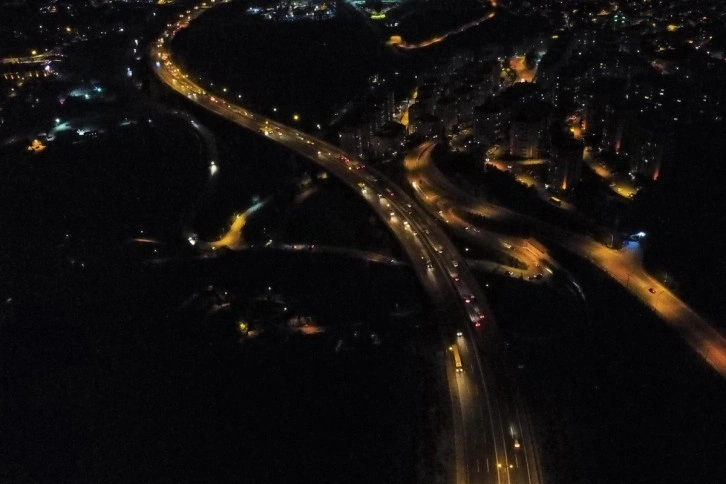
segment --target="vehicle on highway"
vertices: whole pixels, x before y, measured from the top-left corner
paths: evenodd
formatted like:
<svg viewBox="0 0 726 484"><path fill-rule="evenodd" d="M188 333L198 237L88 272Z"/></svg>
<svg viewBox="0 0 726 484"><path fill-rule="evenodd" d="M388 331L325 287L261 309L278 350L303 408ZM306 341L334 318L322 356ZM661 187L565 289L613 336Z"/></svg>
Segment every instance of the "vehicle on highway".
<svg viewBox="0 0 726 484"><path fill-rule="evenodd" d="M432 270L434 268L432 263L431 260L428 260L426 261L427 269Z"/></svg>
<svg viewBox="0 0 726 484"><path fill-rule="evenodd" d="M456 372L459 373L463 372L463 367L461 361L459 350L457 344L452 344L449 348L453 355L454 363Z"/></svg>

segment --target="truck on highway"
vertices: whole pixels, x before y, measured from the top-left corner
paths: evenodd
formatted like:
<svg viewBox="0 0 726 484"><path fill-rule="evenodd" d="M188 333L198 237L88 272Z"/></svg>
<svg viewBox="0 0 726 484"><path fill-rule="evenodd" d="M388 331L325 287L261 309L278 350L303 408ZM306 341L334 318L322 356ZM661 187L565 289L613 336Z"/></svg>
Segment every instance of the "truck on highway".
<svg viewBox="0 0 726 484"><path fill-rule="evenodd" d="M463 372L463 368L458 347L458 343L455 343L448 348L452 352L454 361L455 370L458 374L459 373Z"/></svg>

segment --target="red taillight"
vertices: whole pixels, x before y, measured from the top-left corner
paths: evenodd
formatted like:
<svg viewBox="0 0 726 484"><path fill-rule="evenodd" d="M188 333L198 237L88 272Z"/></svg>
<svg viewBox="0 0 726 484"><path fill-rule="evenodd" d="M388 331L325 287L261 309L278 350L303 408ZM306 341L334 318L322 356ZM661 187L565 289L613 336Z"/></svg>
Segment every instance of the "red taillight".
<svg viewBox="0 0 726 484"><path fill-rule="evenodd" d="M478 320L475 324L475 327L480 327L481 325L481 324Z"/></svg>

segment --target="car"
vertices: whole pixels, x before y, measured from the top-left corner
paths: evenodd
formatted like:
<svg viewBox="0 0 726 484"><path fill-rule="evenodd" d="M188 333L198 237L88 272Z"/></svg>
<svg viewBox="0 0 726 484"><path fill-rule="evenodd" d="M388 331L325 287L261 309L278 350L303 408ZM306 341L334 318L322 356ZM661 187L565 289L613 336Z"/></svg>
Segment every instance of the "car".
<svg viewBox="0 0 726 484"><path fill-rule="evenodd" d="M652 287L651 286L648 290L650 291L648 292L655 294L656 292L656 290Z"/></svg>
<svg viewBox="0 0 726 484"><path fill-rule="evenodd" d="M521 445L518 439L514 439L514 447L515 449L519 449L521 446Z"/></svg>
<svg viewBox="0 0 726 484"><path fill-rule="evenodd" d="M462 337L463 335L462 331L457 331L456 335L458 336L456 337Z"/></svg>
<svg viewBox="0 0 726 484"><path fill-rule="evenodd" d="M433 265L431 261L429 260L426 261L427 267L428 268L426 269L433 270Z"/></svg>

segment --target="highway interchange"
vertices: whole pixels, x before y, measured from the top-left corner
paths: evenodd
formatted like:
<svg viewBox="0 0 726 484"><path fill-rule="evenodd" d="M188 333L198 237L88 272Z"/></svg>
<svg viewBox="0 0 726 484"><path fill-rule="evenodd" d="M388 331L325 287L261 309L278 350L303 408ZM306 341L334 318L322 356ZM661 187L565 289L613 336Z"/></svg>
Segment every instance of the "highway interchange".
<svg viewBox="0 0 726 484"><path fill-rule="evenodd" d="M402 190L377 171L332 145L249 110L217 95L208 92L175 64L168 46L176 33L205 11L205 6L188 10L150 46L150 61L155 74L164 84L196 104L238 125L267 137L318 164L359 194L386 224L400 243L411 262L412 267L432 301L441 328L444 347L451 343L459 343L466 372L454 374L450 357L446 359L452 393L456 463L452 473L452 481L477 483L537 483L540 479L534 442L530 434L525 412L519 404L503 358L501 341L494 318L482 292L459 252L433 220ZM210 165L210 172L217 176L222 172Z"/></svg>
<svg viewBox="0 0 726 484"><path fill-rule="evenodd" d="M459 210L472 213L497 222L528 227L545 243L557 245L588 260L609 275L650 308L683 338L688 345L702 357L705 363L722 376L726 378L726 338L673 293L662 283L643 269L641 258L633 256L633 250L613 250L588 237L504 208L467 194L449 182L437 168L431 159L433 144L426 143L410 154L406 165L408 180L423 205L429 207L429 212L435 214L443 208L454 206ZM444 211L439 217L445 219L447 215ZM456 222L453 218L446 223Z"/></svg>
<svg viewBox="0 0 726 484"><path fill-rule="evenodd" d="M382 174L331 144L256 113L217 94L208 92L174 62L169 45L175 35L209 7L203 4L183 13L150 47L152 69L163 83L192 102L238 125L268 138L321 166L361 196L399 241L424 289L431 298L442 333L442 351L450 344L458 344L465 372L456 373L447 354L446 365L454 419L455 464L450 477L457 482L536 483L541 480L535 441L529 430L528 417L509 371L495 320L482 292L458 250L437 225L436 218L466 238L499 250L512 249L513 255L527 264L533 276L543 268L559 268L546 252L526 239L496 236L464 220L460 215L463 211L496 221L528 226L546 243L554 243L590 260L639 298L680 334L689 345L719 374L726 377L726 339L658 281L644 271L639 260L626 252L609 249L589 238L472 197L451 184L431 163L432 143L426 143L411 151L405 159L408 180L422 207ZM212 160L210 167L210 176L223 176Z"/></svg>

